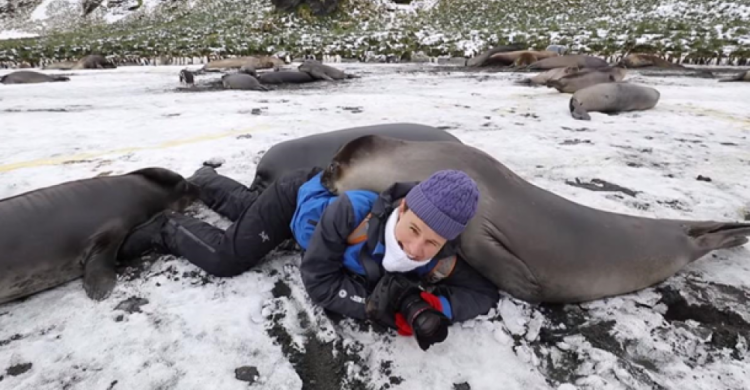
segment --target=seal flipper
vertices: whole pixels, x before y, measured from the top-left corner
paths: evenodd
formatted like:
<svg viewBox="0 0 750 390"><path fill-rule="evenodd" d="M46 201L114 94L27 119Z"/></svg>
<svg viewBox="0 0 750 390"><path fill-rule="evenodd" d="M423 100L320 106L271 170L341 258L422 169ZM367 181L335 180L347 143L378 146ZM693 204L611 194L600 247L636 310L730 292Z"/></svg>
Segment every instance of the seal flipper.
<svg viewBox="0 0 750 390"><path fill-rule="evenodd" d="M309 73L313 76L313 77L324 80L329 81L334 81L332 80L334 79L327 75L322 71L316 69Z"/></svg>
<svg viewBox="0 0 750 390"><path fill-rule="evenodd" d="M89 238L88 245L82 256L81 261L84 268L83 286L88 297L96 301L100 301L108 297L112 291L116 283L116 273L115 269L116 265L117 252L125 237L127 232L118 221L107 225Z"/></svg>

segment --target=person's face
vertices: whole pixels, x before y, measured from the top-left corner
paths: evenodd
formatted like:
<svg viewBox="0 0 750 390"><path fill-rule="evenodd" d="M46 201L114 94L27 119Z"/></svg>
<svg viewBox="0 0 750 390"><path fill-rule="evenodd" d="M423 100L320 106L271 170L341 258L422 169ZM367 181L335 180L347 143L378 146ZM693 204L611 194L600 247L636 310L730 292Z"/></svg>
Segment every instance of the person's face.
<svg viewBox="0 0 750 390"><path fill-rule="evenodd" d="M398 209L399 215L395 230L395 237L401 248L409 257L410 259L421 262L434 257L441 249L447 240L438 234L433 230L415 214L410 210L406 210L405 203L403 199Z"/></svg>

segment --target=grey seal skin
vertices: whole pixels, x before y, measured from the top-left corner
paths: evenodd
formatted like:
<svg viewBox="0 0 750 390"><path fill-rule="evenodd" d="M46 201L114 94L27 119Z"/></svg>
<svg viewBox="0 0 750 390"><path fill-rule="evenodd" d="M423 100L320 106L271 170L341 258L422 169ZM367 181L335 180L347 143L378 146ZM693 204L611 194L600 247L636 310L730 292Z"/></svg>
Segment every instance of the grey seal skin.
<svg viewBox="0 0 750 390"><path fill-rule="evenodd" d="M88 55L81 58L81 59L71 68L75 70L82 69L113 69L117 66L101 55L95 54L93 55Z"/></svg>
<svg viewBox="0 0 750 390"><path fill-rule="evenodd" d="M318 61L314 60L306 60L297 68L301 72L305 72L316 79L331 81L334 80L339 80L353 78L359 78L359 76L348 74L338 69L325 65Z"/></svg>
<svg viewBox="0 0 750 390"><path fill-rule="evenodd" d="M475 57L468 59L466 63L466 67L480 67L485 66L489 58L493 55L498 53L518 51L524 50L525 46L520 44L514 44L510 45L502 45L494 47Z"/></svg>
<svg viewBox="0 0 750 390"><path fill-rule="evenodd" d="M750 82L750 70L748 70L739 73L729 78L721 79L717 81L721 82Z"/></svg>
<svg viewBox="0 0 750 390"><path fill-rule="evenodd" d="M564 68L555 68L538 74L530 78L525 78L515 82L515 84L520 85L525 85L536 86L547 85L548 82L564 77L567 75L574 74L580 70L576 67L566 67Z"/></svg>
<svg viewBox="0 0 750 390"><path fill-rule="evenodd" d="M324 132L277 143L264 153L257 166L254 180L250 187L251 190L264 189L284 174L297 169L310 168L315 166L322 167L328 166L336 151L344 144L356 138L366 135L375 134L415 141L441 141L461 143L459 139L448 132L431 126L413 123L390 123L376 125L348 128Z"/></svg>
<svg viewBox="0 0 750 390"><path fill-rule="evenodd" d="M69 70L73 68L75 66L76 62L72 61L61 61L59 62L51 63L47 65L44 66L43 69L48 70L46 69L53 70Z"/></svg>
<svg viewBox="0 0 750 390"><path fill-rule="evenodd" d="M262 85L259 82L256 78L250 75L243 73L235 73L233 74L226 74L221 77L222 84L225 89L248 90L268 91L270 89Z"/></svg>
<svg viewBox="0 0 750 390"><path fill-rule="evenodd" d="M564 55L562 56L556 56L537 61L528 66L527 69L532 70L546 70L561 67L577 67L582 69L585 68L599 68L608 67L609 63L603 59L596 57L584 55Z"/></svg>
<svg viewBox="0 0 750 390"><path fill-rule="evenodd" d="M83 276L83 285L87 296L94 300L101 300L109 296L116 283L115 267L119 248L131 229L145 222L155 214L168 208L182 210L198 197L197 188L175 172L161 168L145 168L122 175L86 179L68 182L28 192L0 200L0 276L0 304L53 288Z"/></svg>
<svg viewBox="0 0 750 390"><path fill-rule="evenodd" d="M517 298L529 302L569 303L584 302L632 292L654 285L674 275L685 266L714 250L735 247L746 243L750 234L750 223L656 219L609 212L581 205L527 182L487 153L469 145L443 142L418 143L379 136L364 136L350 142L341 148L322 175L322 184L336 194L355 189L382 191L394 182L426 180L435 171L446 169L462 170L476 181L481 192L477 213L459 239L459 253L469 263L503 290Z"/></svg>
<svg viewBox="0 0 750 390"><path fill-rule="evenodd" d="M190 86L194 85L194 73L190 71L187 69L182 69L179 74L179 76L180 82Z"/></svg>
<svg viewBox="0 0 750 390"><path fill-rule="evenodd" d="M309 74L309 73L297 71L278 71L276 72L267 72L260 75L257 79L263 84L298 84L318 81Z"/></svg>
<svg viewBox="0 0 750 390"><path fill-rule="evenodd" d="M612 82L610 83L596 84L579 90L574 93L569 102L569 109L573 118L581 120L591 120L589 112L615 113L650 109L656 106L660 98L660 92L653 88L625 82Z"/></svg>
<svg viewBox="0 0 750 390"><path fill-rule="evenodd" d="M609 68L584 69L578 72L553 80L548 81L547 86L556 89L562 93L573 93L581 89L594 85L602 83L618 82L623 80L627 73L626 69L619 67L607 67Z"/></svg>
<svg viewBox="0 0 750 390"><path fill-rule="evenodd" d="M70 81L69 77L56 75L47 75L43 73L32 71L16 71L0 77L0 83L5 84L29 84L34 83L57 82L63 82Z"/></svg>

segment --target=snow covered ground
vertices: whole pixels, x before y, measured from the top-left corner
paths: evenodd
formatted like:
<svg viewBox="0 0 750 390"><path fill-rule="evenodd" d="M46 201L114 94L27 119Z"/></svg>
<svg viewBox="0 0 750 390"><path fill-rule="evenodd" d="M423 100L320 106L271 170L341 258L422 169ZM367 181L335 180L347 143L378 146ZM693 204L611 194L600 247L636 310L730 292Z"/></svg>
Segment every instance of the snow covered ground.
<svg viewBox="0 0 750 390"><path fill-rule="evenodd" d="M750 245L710 254L660 285L635 293L580 305L535 306L504 296L487 316L452 326L447 341L422 353L414 340L349 320L331 319L310 303L298 274L299 254L276 252L262 267L233 278L209 277L184 259L167 256L123 269L112 296L97 304L86 298L79 280L20 301L0 305L0 389L341 389L673 389L747 389L750 385L748 344L750 336ZM113 70L49 71L71 75L71 82L30 85L0 85L0 199L65 181L105 174L119 174L147 166L162 166L188 176L206 159L219 156L227 161L219 171L249 185L261 154L275 143L300 136L354 126L393 122L413 122L446 127L465 142L485 150L531 182L582 204L613 211L654 217L729 220L750 220L750 84L636 71L625 79L657 88L663 96L654 110L610 116L593 112L591 122L573 120L567 110L569 96L551 89L516 86L512 82L527 75L420 65L334 64L363 78L266 92L224 91L187 92L178 84L178 67L124 67ZM638 192L634 197L621 192L594 192L565 183L601 179ZM193 211L224 228L229 223L199 204ZM258 370L252 386L236 378L238 372L253 372ZM219 75L198 76L198 85Z"/></svg>

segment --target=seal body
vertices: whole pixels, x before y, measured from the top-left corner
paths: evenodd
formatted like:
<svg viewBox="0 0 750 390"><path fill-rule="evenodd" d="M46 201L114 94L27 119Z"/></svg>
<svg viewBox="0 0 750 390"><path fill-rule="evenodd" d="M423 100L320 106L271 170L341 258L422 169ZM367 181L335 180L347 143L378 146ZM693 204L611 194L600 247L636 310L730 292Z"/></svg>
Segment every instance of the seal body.
<svg viewBox="0 0 750 390"><path fill-rule="evenodd" d="M624 57L620 62L621 65L630 68L637 68L652 67L665 68L686 69L686 67L679 64L675 64L651 54L631 53Z"/></svg>
<svg viewBox="0 0 750 390"><path fill-rule="evenodd" d="M745 71L738 73L732 77L723 79L720 79L719 82L750 82L750 70L746 71Z"/></svg>
<svg viewBox="0 0 750 390"><path fill-rule="evenodd" d="M493 65L506 66L514 65L519 66L522 64L528 65L542 59L559 56L556 52L521 50L523 51L517 51L497 53L492 55L485 61L484 66L489 66Z"/></svg>
<svg viewBox="0 0 750 390"><path fill-rule="evenodd" d="M221 77L223 87L226 89L251 90L267 91L269 89L261 84L255 77L245 73L235 73L233 74L226 74Z"/></svg>
<svg viewBox="0 0 750 390"><path fill-rule="evenodd" d="M553 81L566 76L567 75L574 74L580 70L575 67L565 67L563 68L555 68L538 74L530 78L527 78L517 81L516 84L519 84L535 86L547 85L549 81Z"/></svg>
<svg viewBox="0 0 750 390"><path fill-rule="evenodd" d="M109 296L116 282L115 268L118 250L130 230L166 208L181 210L197 197L197 189L177 173L161 168L146 168L123 175L93 178L68 182L0 200L0 253L0 304L52 288L83 276L83 284L87 294L91 299L100 300Z"/></svg>
<svg viewBox="0 0 750 390"><path fill-rule="evenodd" d="M582 55L564 55L562 56L558 56L547 58L533 63L527 68L532 70L536 69L541 70L545 70L562 67L593 68L599 68L608 67L609 65L605 60L597 57Z"/></svg>
<svg viewBox="0 0 750 390"><path fill-rule="evenodd" d="M497 53L520 51L525 48L520 44L513 44L511 45L501 45L490 49L475 57L473 57L467 60L466 65L468 67L479 67L486 66L489 58L493 55Z"/></svg>
<svg viewBox="0 0 750 390"><path fill-rule="evenodd" d="M72 68L76 70L81 69L113 69L117 66L101 55L95 54L93 55L88 55L81 58Z"/></svg>
<svg viewBox="0 0 750 390"><path fill-rule="evenodd" d="M257 79L263 84L296 84L307 83L317 81L309 73L297 71L280 71L276 72L267 72L260 75Z"/></svg>
<svg viewBox="0 0 750 390"><path fill-rule="evenodd" d="M70 70L75 66L76 62L72 61L62 61L58 62L52 63L44 66L43 69L58 70Z"/></svg>
<svg viewBox="0 0 750 390"><path fill-rule="evenodd" d="M43 73L32 71L16 71L0 77L0 83L7 84L29 84L34 83L57 82L69 81L70 80L67 76L47 75Z"/></svg>
<svg viewBox="0 0 750 390"><path fill-rule="evenodd" d="M596 84L579 90L574 93L569 102L569 108L573 118L583 120L591 120L589 113L593 111L607 113L614 113L641 110L647 110L655 107L661 97L659 91L653 88L625 82L609 82L611 83Z"/></svg>
<svg viewBox="0 0 750 390"><path fill-rule="evenodd" d="M245 56L243 57L238 57L212 61L209 62L203 66L202 70L208 72L215 72L220 71L223 69L237 69L246 66L256 69L266 69L284 66L284 61L278 58L267 56Z"/></svg>
<svg viewBox="0 0 750 390"><path fill-rule="evenodd" d="M451 169L462 170L476 181L481 191L477 213L459 238L460 253L463 258L500 288L517 298L533 303L544 302L565 303L582 302L632 292L658 283L675 274L685 266L713 250L738 246L746 243L750 234L750 223L656 219L609 212L578 204L532 184L517 175L487 153L468 145L444 142L418 143L379 136L366 136L351 141L341 148L321 177L323 184L335 194L354 189L381 191L397 181L423 181L438 170Z"/></svg>
<svg viewBox="0 0 750 390"><path fill-rule="evenodd" d="M554 88L563 93L573 93L581 89L594 85L602 83L618 82L623 80L627 73L626 69L618 67L608 67L606 68L584 69L575 73L566 75L555 80L550 80L547 84L548 87Z"/></svg>
<svg viewBox="0 0 750 390"><path fill-rule="evenodd" d="M339 80L351 78L358 78L358 76L348 74L338 69L325 65L318 61L314 60L306 60L297 68L301 72L306 72L315 79L331 81L334 80Z"/></svg>
<svg viewBox="0 0 750 390"><path fill-rule="evenodd" d="M354 139L365 135L376 134L402 139L417 141L445 141L453 143L461 143L459 139L448 132L434 127L412 123L392 123L378 125L355 127L320 133L290 140L275 144L263 155L257 166L255 179L250 189L260 189L265 188L285 173L298 169L310 168L315 166L322 167L328 166L336 152L342 145Z"/></svg>

